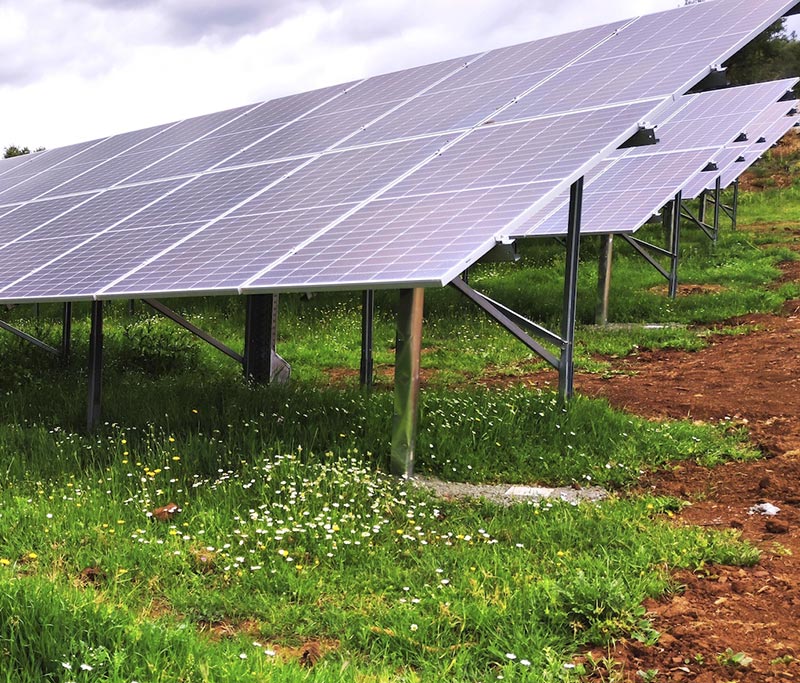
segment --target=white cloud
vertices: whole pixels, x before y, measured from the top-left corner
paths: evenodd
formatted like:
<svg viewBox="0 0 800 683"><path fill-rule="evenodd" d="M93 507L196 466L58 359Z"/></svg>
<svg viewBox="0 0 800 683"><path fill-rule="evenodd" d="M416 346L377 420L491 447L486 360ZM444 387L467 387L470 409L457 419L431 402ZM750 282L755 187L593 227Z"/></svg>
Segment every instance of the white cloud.
<svg viewBox="0 0 800 683"><path fill-rule="evenodd" d="M60 0L6 0L0 10L0 145L57 146L353 79L520 42L678 5L677 0L622 0L604 4L589 0L480 0L294 0L276 3L259 0Z"/></svg>

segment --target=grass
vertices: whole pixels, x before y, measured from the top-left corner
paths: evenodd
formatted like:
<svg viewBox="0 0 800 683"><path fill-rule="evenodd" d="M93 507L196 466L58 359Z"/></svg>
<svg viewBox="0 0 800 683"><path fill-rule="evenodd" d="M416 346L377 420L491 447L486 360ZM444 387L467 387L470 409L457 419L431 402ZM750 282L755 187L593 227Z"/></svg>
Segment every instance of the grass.
<svg viewBox="0 0 800 683"><path fill-rule="evenodd" d="M663 521L677 508L674 501L648 498L612 499L600 505L537 504L500 508L486 503L462 504L439 502L364 465L363 454L313 456L298 452L243 460L210 476L197 474L177 442L153 437L138 448L150 457L135 461L123 432L107 442L119 452L113 464L55 480L19 482L1 491L0 610L0 636L8 680L274 680L441 680L487 680L502 675L513 680L540 680L543 670L566 680L571 651L642 627L638 603L668 588L667 566L697 567L708 561L752 563L757 554L731 536L673 527ZM306 673L292 654L310 641L321 644L322 660ZM183 512L162 523L147 514L167 501L177 501ZM226 625L227 637L216 641L207 634L210 625Z"/></svg>
<svg viewBox="0 0 800 683"><path fill-rule="evenodd" d="M132 317L123 301L108 307L103 427L94 435L83 434L88 328L86 305L75 306L74 362L66 367L7 334L0 341L0 681L153 681L490 681L576 681L584 674L575 654L623 636L651 643L658 639L640 604L671 589L670 570L714 563L752 564L759 556L735 534L672 526L680 501L626 494L643 471L688 458L707 465L755 455L734 427L646 421L579 396L566 410L551 391L512 386L492 391L475 385L482 378L520 376L542 365L449 290L428 292L423 365L430 379L422 397L417 469L447 479L477 482L602 485L615 492L600 504L532 503L503 508L485 501L444 501L386 475L392 402L387 371L394 359L393 296L379 292L375 330L378 388L369 394L356 388L360 326L357 295L282 296L279 351L294 365L291 388L247 386L236 364L140 307ZM606 358L648 348L701 349L710 334L747 332L749 328L724 326L728 317L777 308L796 292L792 285L774 286L780 262L794 257L781 231L725 231L717 246L694 234L684 240L683 280L720 285L714 292L667 300L655 273L621 247L616 256L612 318L622 326L592 329L596 275L584 266L579 286L579 364L589 371L606 372ZM475 285L528 316L557 328L563 253L558 245L537 242L525 248L522 264L483 266L472 272ZM240 350L244 311L236 298L172 302L195 322ZM41 306L38 316L21 307L3 317L55 345L59 341L58 306ZM743 222L769 221L776 202L743 196ZM582 258L590 264L597 244L585 239Z"/></svg>

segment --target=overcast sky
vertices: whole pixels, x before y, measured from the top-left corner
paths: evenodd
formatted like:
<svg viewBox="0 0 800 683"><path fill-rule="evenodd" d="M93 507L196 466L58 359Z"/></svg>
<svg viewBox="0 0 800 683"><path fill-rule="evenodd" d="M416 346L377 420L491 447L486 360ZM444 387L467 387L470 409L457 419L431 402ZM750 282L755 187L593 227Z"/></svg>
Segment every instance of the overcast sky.
<svg viewBox="0 0 800 683"><path fill-rule="evenodd" d="M359 78L529 40L680 5L682 0L0 0L0 149L8 145L54 147Z"/></svg>

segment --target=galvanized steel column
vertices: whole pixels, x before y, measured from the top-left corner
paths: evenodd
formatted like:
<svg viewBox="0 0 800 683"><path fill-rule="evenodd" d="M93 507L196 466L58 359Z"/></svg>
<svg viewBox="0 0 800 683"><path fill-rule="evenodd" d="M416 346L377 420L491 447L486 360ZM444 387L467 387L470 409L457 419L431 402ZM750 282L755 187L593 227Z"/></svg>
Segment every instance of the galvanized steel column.
<svg viewBox="0 0 800 683"><path fill-rule="evenodd" d="M395 368L394 412L393 417L390 467L393 474L405 477L413 476L419 407L420 363L424 299L424 288L400 290L397 324Z"/></svg>
<svg viewBox="0 0 800 683"><path fill-rule="evenodd" d="M584 181L582 177L571 186L570 196L564 288L563 307L561 326L561 336L563 344L559 368L559 394L562 400L568 400L573 396L574 373L574 335L576 316L577 282L580 245L580 232L582 208L583 188Z"/></svg>
<svg viewBox="0 0 800 683"><path fill-rule="evenodd" d="M65 302L63 305L63 323L62 330L61 353L61 359L64 364L69 363L71 352L71 337L72 315L72 302Z"/></svg>
<svg viewBox="0 0 800 683"><path fill-rule="evenodd" d="M669 249L671 256L671 265L669 277L669 297L673 299L676 298L678 289L678 272L680 240L681 214L680 208L682 199L682 193L678 192L673 201L670 217L669 244Z"/></svg>
<svg viewBox="0 0 800 683"><path fill-rule="evenodd" d="M601 236L601 240L598 269L598 297L595 315L595 324L603 326L607 324L608 320L608 316L613 254L613 235L610 234Z"/></svg>
<svg viewBox="0 0 800 683"><path fill-rule="evenodd" d="M360 386L368 388L373 386L373 338L374 316L374 300L375 302L374 290L365 290L363 294L362 303L362 328L360 374Z"/></svg>
<svg viewBox="0 0 800 683"><path fill-rule="evenodd" d="M87 418L87 428L89 432L93 432L99 424L101 417L102 385L103 341L103 301L93 301L91 309L91 324L89 344L89 388Z"/></svg>
<svg viewBox="0 0 800 683"><path fill-rule="evenodd" d="M246 296L246 319L244 361L243 365L245 377L257 383L287 383L292 369L276 352L277 339L278 295L272 294L256 294Z"/></svg>

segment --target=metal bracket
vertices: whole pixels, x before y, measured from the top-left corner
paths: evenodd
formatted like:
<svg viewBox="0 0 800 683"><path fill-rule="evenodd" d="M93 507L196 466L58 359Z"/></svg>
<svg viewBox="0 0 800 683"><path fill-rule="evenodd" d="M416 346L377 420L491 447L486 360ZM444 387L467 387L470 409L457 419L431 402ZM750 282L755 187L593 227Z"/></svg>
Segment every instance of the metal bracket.
<svg viewBox="0 0 800 683"><path fill-rule="evenodd" d="M478 260L478 263L493 263L516 262L520 259L517 248L516 241L512 240L508 242L499 242L488 252Z"/></svg>
<svg viewBox="0 0 800 683"><path fill-rule="evenodd" d="M365 290L363 293L362 304L362 330L361 349L360 372L360 387L372 388L374 377L373 340L375 297L374 290Z"/></svg>
<svg viewBox="0 0 800 683"><path fill-rule="evenodd" d="M255 382L264 382L282 384L288 383L291 373L291 366L276 353L278 308L278 294L252 294L246 296L246 322L243 367L245 377Z"/></svg>
<svg viewBox="0 0 800 683"><path fill-rule="evenodd" d="M579 258L580 236L583 190L583 177L571 185L567 237L565 241L566 253L563 305L560 335L552 332L473 289L461 279L456 278L449 284L482 310L528 348L542 358L559 372L559 394L564 401L572 397L573 391L574 367L574 334L576 315L577 277ZM554 354L531 337L531 333L556 346L560 350L560 355Z"/></svg>
<svg viewBox="0 0 800 683"><path fill-rule="evenodd" d="M629 139L619 146L619 149L624 149L637 147L656 145L659 141L656 135L655 128L652 124L646 123L640 123L639 128Z"/></svg>
<svg viewBox="0 0 800 683"><path fill-rule="evenodd" d="M696 93L727 88L730 84L728 80L726 67L719 65L712 65L709 74L705 77L690 90L690 93Z"/></svg>
<svg viewBox="0 0 800 683"><path fill-rule="evenodd" d="M669 296L674 299L677 294L680 238L682 195L680 191L666 207L662 214L665 231L667 235L667 248L662 248L627 234L621 234L622 238L629 244L669 282ZM651 252L668 257L670 261L669 271L659 263Z"/></svg>

